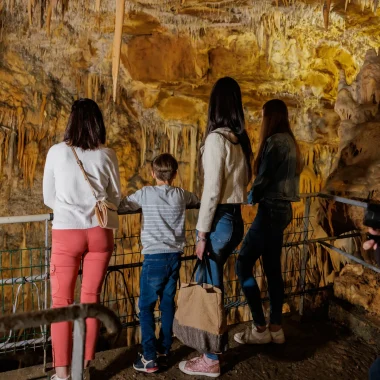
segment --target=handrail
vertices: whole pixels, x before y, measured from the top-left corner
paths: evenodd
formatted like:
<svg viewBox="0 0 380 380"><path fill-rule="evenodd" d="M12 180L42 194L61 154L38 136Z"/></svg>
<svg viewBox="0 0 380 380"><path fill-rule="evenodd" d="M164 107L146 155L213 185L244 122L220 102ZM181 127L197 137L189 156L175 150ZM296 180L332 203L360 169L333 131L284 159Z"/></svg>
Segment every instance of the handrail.
<svg viewBox="0 0 380 380"><path fill-rule="evenodd" d="M22 223L35 222L48 221L52 221L53 219L53 213L49 213L50 214L25 215L23 216L12 216L0 217L0 224L7 224Z"/></svg>
<svg viewBox="0 0 380 380"><path fill-rule="evenodd" d="M355 206L363 208L367 208L368 204L367 202L355 200L330 194L322 193L307 193L303 194L299 194L301 199L315 198L319 197L319 198L332 200L338 202ZM16 216L0 217L0 224L26 223L31 222L48 221L52 221L54 216L52 212L51 214L30 215L20 216ZM143 211L140 209L135 211L125 211L119 212L119 215L130 215L139 214ZM198 209L199 205L194 207L187 207L187 209Z"/></svg>
<svg viewBox="0 0 380 380"><path fill-rule="evenodd" d="M62 308L58 308L31 312L7 315L0 317L0 331L18 330L28 328L38 327L42 325L48 325L59 322L68 321L73 321L78 319L95 318L101 321L105 326L109 334L115 335L121 330L121 323L114 313L104 306L99 304L81 304Z"/></svg>

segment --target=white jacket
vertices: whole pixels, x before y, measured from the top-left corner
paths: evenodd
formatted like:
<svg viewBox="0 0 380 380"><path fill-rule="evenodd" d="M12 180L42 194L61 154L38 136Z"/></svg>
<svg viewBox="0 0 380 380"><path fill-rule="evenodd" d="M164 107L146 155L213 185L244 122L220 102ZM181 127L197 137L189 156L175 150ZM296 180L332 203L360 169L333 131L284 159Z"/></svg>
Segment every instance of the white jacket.
<svg viewBox="0 0 380 380"><path fill-rule="evenodd" d="M215 214L218 204L240 204L246 202L247 198L247 187L248 183L247 164L242 148L238 141L238 138L227 128L218 128L207 136L202 154L202 160L204 172L204 185L197 226L197 230L201 232L210 232Z"/></svg>
<svg viewBox="0 0 380 380"><path fill-rule="evenodd" d="M87 229L99 226L94 211L96 201L89 185L86 181L71 149L64 141L50 148L46 160L43 181L43 191L44 203L54 211L53 229ZM103 147L95 150L83 150L79 148L75 148L79 158L82 162L85 170L97 195L98 199L106 199L118 206L120 202L120 183L118 163L115 152L111 149Z"/></svg>

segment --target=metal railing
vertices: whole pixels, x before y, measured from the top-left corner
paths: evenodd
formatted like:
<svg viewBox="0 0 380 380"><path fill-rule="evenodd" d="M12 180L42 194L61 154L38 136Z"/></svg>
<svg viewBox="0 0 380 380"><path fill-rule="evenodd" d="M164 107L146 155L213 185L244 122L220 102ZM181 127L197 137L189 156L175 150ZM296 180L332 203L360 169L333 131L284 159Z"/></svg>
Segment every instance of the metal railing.
<svg viewBox="0 0 380 380"><path fill-rule="evenodd" d="M30 291L26 293L31 299L28 305L22 305L23 311L35 309L40 310L49 308L50 299L49 288L49 260L50 254L49 223L53 218L52 214L30 216L0 217L0 224L44 222L44 247L26 250L9 250L0 252L0 291L3 313L14 313L18 311L18 303L24 302L24 288ZM328 249L333 250L373 270L380 271L377 267L335 247L329 243L335 240L362 236L359 231L344 235L314 238L310 212L313 198L320 198L365 208L367 203L359 201L326 194L315 193L301 195L303 206L303 217L294 220L290 227L286 232L283 247L283 272L287 299L299 299L298 306L299 313L303 315L305 295L317 292L324 288L319 285L318 277L312 281L306 274L317 270L309 264L311 245L320 244ZM123 327L133 327L139 324L137 309L139 293L138 282L142 264L141 246L139 233L115 238L115 249L109 265L102 296L102 303L107 306L116 313ZM47 327L43 323L40 327L34 325L33 330L24 329L22 335L15 335L12 329L0 339L0 353L7 353L22 349L42 347L44 351L44 360L46 364L46 353L49 340ZM225 309L232 313L246 304L234 271L236 255L232 255L225 267ZM181 282L188 281L196 258L194 254L195 240L195 230L188 230L186 234L188 243L184 252L180 277ZM261 286L263 301L267 300L267 287L261 261L255 268L256 278ZM11 295L4 291L5 287L12 287ZM131 344L135 342L133 337L126 341ZM34 292L37 296L38 302L33 299ZM231 321L240 319L231 317ZM157 321L160 315L157 311Z"/></svg>
<svg viewBox="0 0 380 380"><path fill-rule="evenodd" d="M50 325L53 323L70 321L74 321L74 334L72 360L71 373L72 380L82 380L84 360L86 329L85 319L90 318L96 318L103 324L109 334L115 336L120 332L121 328L120 322L116 315L104 306L96 304L82 304L67 307L26 313L14 314L0 317L0 332L5 332L11 330L20 330L37 327L41 325ZM46 371L46 362L44 368Z"/></svg>

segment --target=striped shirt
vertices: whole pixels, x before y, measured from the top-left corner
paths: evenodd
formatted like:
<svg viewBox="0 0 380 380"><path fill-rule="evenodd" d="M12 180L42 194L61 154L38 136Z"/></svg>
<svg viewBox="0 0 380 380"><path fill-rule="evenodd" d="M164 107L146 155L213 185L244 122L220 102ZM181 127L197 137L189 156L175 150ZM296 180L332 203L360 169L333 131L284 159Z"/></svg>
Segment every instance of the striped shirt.
<svg viewBox="0 0 380 380"><path fill-rule="evenodd" d="M151 186L145 187L133 194L123 199L120 204L119 211L135 211L142 208L143 217L141 239L143 248L142 253L147 254L178 252L183 252L185 244L185 212L187 207L196 207L199 203L199 199L193 194L180 188L174 187L166 185L160 186Z"/></svg>

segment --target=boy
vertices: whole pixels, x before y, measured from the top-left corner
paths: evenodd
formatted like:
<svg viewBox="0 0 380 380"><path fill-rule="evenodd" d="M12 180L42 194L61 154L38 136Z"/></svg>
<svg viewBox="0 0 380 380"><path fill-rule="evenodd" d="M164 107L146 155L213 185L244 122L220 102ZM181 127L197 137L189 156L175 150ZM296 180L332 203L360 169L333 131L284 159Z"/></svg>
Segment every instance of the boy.
<svg viewBox="0 0 380 380"><path fill-rule="evenodd" d="M152 175L156 182L156 186L147 186L122 200L118 211L133 211L142 208L143 220L141 236L144 258L140 280L140 296L139 303L143 353L139 355L133 366L135 370L150 373L158 371L159 367L156 359L160 358L160 365L167 365L167 357L170 351L172 343L172 330L175 308L174 300L180 267L180 259L185 243L185 209L195 207L199 204L199 200L195 195L180 188L172 187L172 183L177 174L178 164L175 158L169 154L161 154L152 161ZM158 341L155 335L154 309L158 298L160 299L161 322L161 329Z"/></svg>

